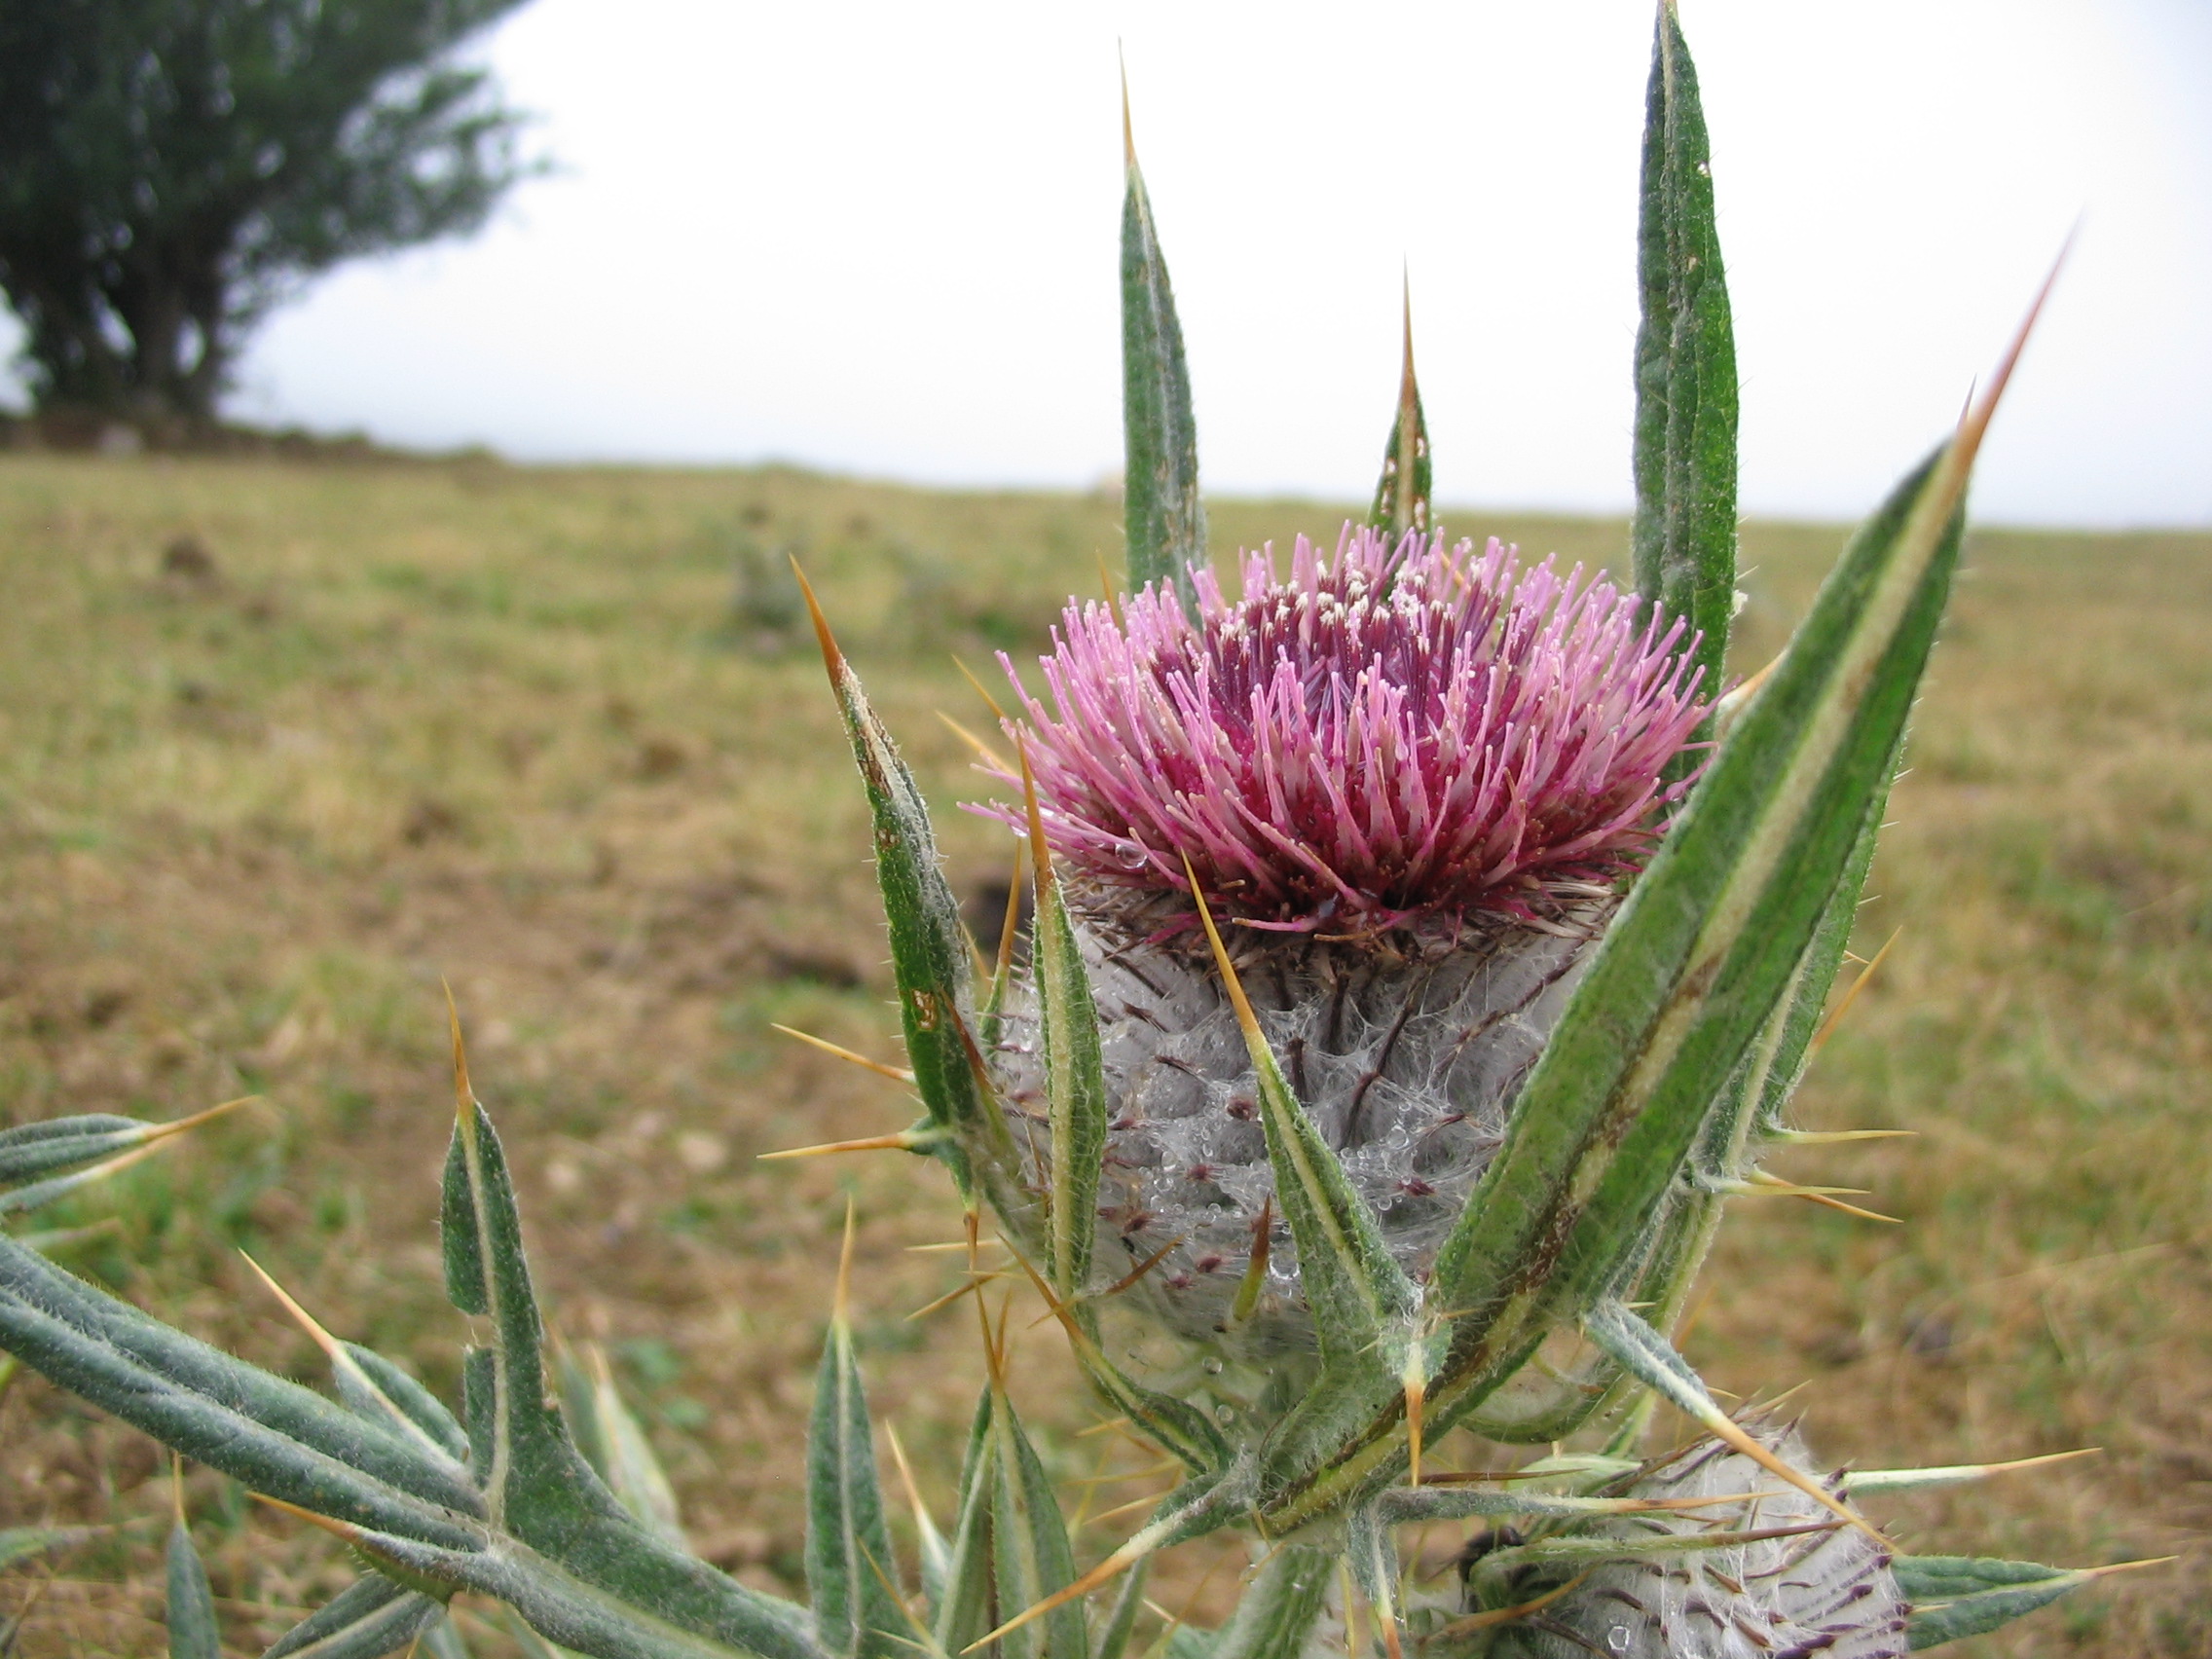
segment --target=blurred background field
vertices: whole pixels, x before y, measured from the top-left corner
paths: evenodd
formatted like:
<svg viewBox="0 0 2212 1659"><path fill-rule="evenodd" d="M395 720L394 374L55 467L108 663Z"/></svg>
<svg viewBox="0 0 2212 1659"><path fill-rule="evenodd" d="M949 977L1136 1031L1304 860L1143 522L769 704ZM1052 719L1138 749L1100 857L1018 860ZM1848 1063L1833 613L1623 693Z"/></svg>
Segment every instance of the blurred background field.
<svg viewBox="0 0 2212 1659"><path fill-rule="evenodd" d="M937 711L980 727L989 715L952 664L1037 651L1062 598L1119 559L1120 502L1108 496L940 494L797 473L15 457L0 478L0 1122L103 1110L164 1119L249 1090L265 1098L41 1223L86 1230L61 1258L209 1341L308 1379L318 1359L238 1257L248 1250L333 1330L405 1358L450 1398L465 1325L439 1294L433 1200L451 1109L441 976L469 1026L473 1072L516 1161L542 1289L562 1332L605 1344L675 1481L695 1546L758 1584L793 1589L801 1547L797 1452L847 1195L862 1217L857 1296L869 1381L941 1519L981 1366L969 1307L905 1317L957 1284L957 1258L907 1250L957 1236L957 1210L936 1166L893 1155L760 1166L759 1152L900 1127L914 1112L897 1086L779 1038L782 1021L888 1061L898 1057L862 805L785 562L795 553L931 795L954 881L986 904L1011 857L1005 832L955 810L984 787ZM2103 1455L1889 1510L1910 1546L2086 1564L2179 1553L2174 1566L2111 1581L1961 1654L2212 1656L2212 535L1975 534L1857 944L1897 944L1822 1056L1798 1108L1807 1127L1914 1127L1917 1138L1783 1154L1770 1166L1794 1179L1866 1189L1893 1228L1785 1200L1738 1204L1687 1346L1719 1384L1794 1398L1825 1458L1939 1464L2102 1446ZM153 1444L21 1376L0 1397L0 1526L165 1515L167 1472ZM336 1548L202 1470L187 1485L234 1646L263 1642L348 1575ZM23 1654L160 1652L158 1525L112 1532L62 1558L19 1634ZM1740 672L1772 654L1844 535L1837 528L1750 526ZM1052 1332L1017 1298L1017 1400L1036 1421L1074 1431L1092 1419ZM1446 514L1452 530L1619 564L1621 523ZM1215 554L1303 530L1333 535L1346 508L1295 502L1214 502ZM1219 1609L1235 1577L1213 1540L1187 1548L1160 1580L1162 1603ZM1146 1456L1110 1436L1057 1437L1070 1482L1144 1468ZM1157 1472L1084 1488L1092 1516L1158 1491ZM0 1619L21 1608L44 1569L0 1578ZM1078 1555L1104 1554L1127 1516L1089 1525ZM1440 1566L1459 1542L1437 1529L1421 1558Z"/></svg>

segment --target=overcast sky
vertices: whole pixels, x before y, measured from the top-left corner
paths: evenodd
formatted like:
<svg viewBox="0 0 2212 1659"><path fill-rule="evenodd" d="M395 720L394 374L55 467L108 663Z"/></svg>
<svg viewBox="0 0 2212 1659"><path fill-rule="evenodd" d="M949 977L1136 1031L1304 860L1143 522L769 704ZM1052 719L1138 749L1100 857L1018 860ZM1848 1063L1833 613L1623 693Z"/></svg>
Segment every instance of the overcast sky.
<svg viewBox="0 0 2212 1659"><path fill-rule="evenodd" d="M341 270L267 325L243 364L234 413L433 446L482 441L522 460L789 461L928 483L1088 484L1120 465L1116 246L1122 180L1115 46L1126 53L1136 133L1188 339L1205 480L1212 491L1350 497L1370 490L1395 390L1400 269L1409 271L1439 497L1454 502L1596 510L1626 505L1637 144L1651 21L1645 0L1420 4L772 5L717 0L535 0L479 48L559 171L523 186L481 238ZM1987 451L1976 503L1983 518L2050 523L2212 523L2212 5L2203 0L1682 0L1703 81L1744 385L1744 506L1754 513L1856 517L1947 425L2079 219L2075 252Z"/></svg>

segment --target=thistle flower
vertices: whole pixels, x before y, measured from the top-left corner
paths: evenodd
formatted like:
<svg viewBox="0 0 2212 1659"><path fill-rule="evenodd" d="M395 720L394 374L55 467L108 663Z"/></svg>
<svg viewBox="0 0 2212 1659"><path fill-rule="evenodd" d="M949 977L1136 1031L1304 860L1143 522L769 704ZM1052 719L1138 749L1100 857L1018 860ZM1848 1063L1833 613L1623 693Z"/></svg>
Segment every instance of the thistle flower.
<svg viewBox="0 0 2212 1659"><path fill-rule="evenodd" d="M1662 1456L1606 1490L1610 1495L1692 1506L1608 1522L1582 1534L1586 1549L1618 1546L1611 1559L1545 1562L1518 1533L1486 1533L1461 1560L1472 1600L1503 1598L1534 1610L1496 1632L1485 1659L1578 1659L1593 1652L1619 1659L1903 1659L1911 1646L1906 1628L1910 1606L1893 1571L1893 1556L1865 1533L1840 1525L1803 1493L1782 1487L1767 1469L1716 1440L1707 1437ZM1811 1456L1793 1425L1755 1420L1745 1425L1767 1450L1797 1470L1812 1468ZM1841 1496L1846 1483L1839 1473L1819 1483L1831 1494Z"/></svg>
<svg viewBox="0 0 2212 1659"><path fill-rule="evenodd" d="M1058 716L1025 693L1012 662L1000 657L1021 696L1048 836L1054 852L1105 889L1187 895L1186 858L1208 903L1252 928L1329 934L1371 933L1486 909L1529 920L1599 895L1633 866L1684 786L1662 778L1703 713L1682 623L1652 609L1638 627L1640 601L1577 568L1563 579L1550 561L1530 569L1493 537L1484 551L1346 526L1332 560L1299 536L1286 582L1275 578L1272 549L1243 555L1241 599L1228 602L1209 569L1193 571L1198 616L1193 621L1171 590L1155 585L1128 601L1121 622L1101 604L1069 608L1043 669ZM1020 830L1021 811L1000 806L996 814Z"/></svg>
<svg viewBox="0 0 2212 1659"><path fill-rule="evenodd" d="M1256 1105L1258 1082L1217 971L1196 932L1190 870L1206 904L1237 922L1238 970L1296 1094L1376 1216L1398 1264L1418 1279L1500 1142L1507 1111L1631 872L1685 786L1665 774L1704 713L1682 625L1582 571L1522 565L1516 549L1346 528L1329 559L1300 536L1282 581L1268 550L1243 557L1241 598L1229 602L1209 571L1194 570L1195 620L1170 587L1149 586L1117 618L1106 605L1070 606L1042 667L1053 708L1022 693L1025 720L1009 728L1034 768L1040 811L1092 981L1111 1107L1092 1274L1103 1284L1154 1264L1126 1297L1198 1348L1210 1374L1232 1355L1274 1372L1312 1339ZM1033 1017L1018 1002L1002 1026L996 1068L1016 1120L1033 1110L1044 1087ZM978 809L1020 828L1026 813L1003 803Z"/></svg>

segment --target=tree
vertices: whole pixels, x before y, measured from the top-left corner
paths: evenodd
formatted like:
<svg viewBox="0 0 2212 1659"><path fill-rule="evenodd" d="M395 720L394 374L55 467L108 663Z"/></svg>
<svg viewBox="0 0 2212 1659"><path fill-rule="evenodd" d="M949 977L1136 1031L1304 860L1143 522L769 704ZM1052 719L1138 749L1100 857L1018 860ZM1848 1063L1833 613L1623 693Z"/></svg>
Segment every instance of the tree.
<svg viewBox="0 0 2212 1659"><path fill-rule="evenodd" d="M269 309L335 263L475 229L528 166L517 158L518 116L500 106L486 71L451 62L452 48L522 0L0 0L0 290L26 329L25 361L41 411L79 409L129 420L166 435L206 428L244 335Z"/></svg>

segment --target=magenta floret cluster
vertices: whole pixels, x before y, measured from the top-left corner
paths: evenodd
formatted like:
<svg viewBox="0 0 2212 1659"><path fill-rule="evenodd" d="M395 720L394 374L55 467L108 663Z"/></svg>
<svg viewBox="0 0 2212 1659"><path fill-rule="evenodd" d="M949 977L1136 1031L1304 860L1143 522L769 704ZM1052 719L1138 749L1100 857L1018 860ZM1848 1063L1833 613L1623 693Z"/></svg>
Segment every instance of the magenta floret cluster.
<svg viewBox="0 0 2212 1659"><path fill-rule="evenodd" d="M1254 927L1358 935L1482 908L1533 918L1619 878L1646 850L1682 787L1663 775L1705 713L1682 627L1603 579L1520 563L1518 551L1492 538L1485 550L1346 527L1332 558L1299 537L1286 580L1276 578L1272 547L1242 556L1242 597L1228 601L1210 571L1196 571L1197 622L1173 591L1148 587L1116 613L1101 602L1068 608L1041 665L1053 709L1030 695L1002 652L1027 717L1008 729L1026 749L1053 853L1101 884L1187 895L1186 856L1210 904ZM980 810L1023 829L1022 809L996 802Z"/></svg>

